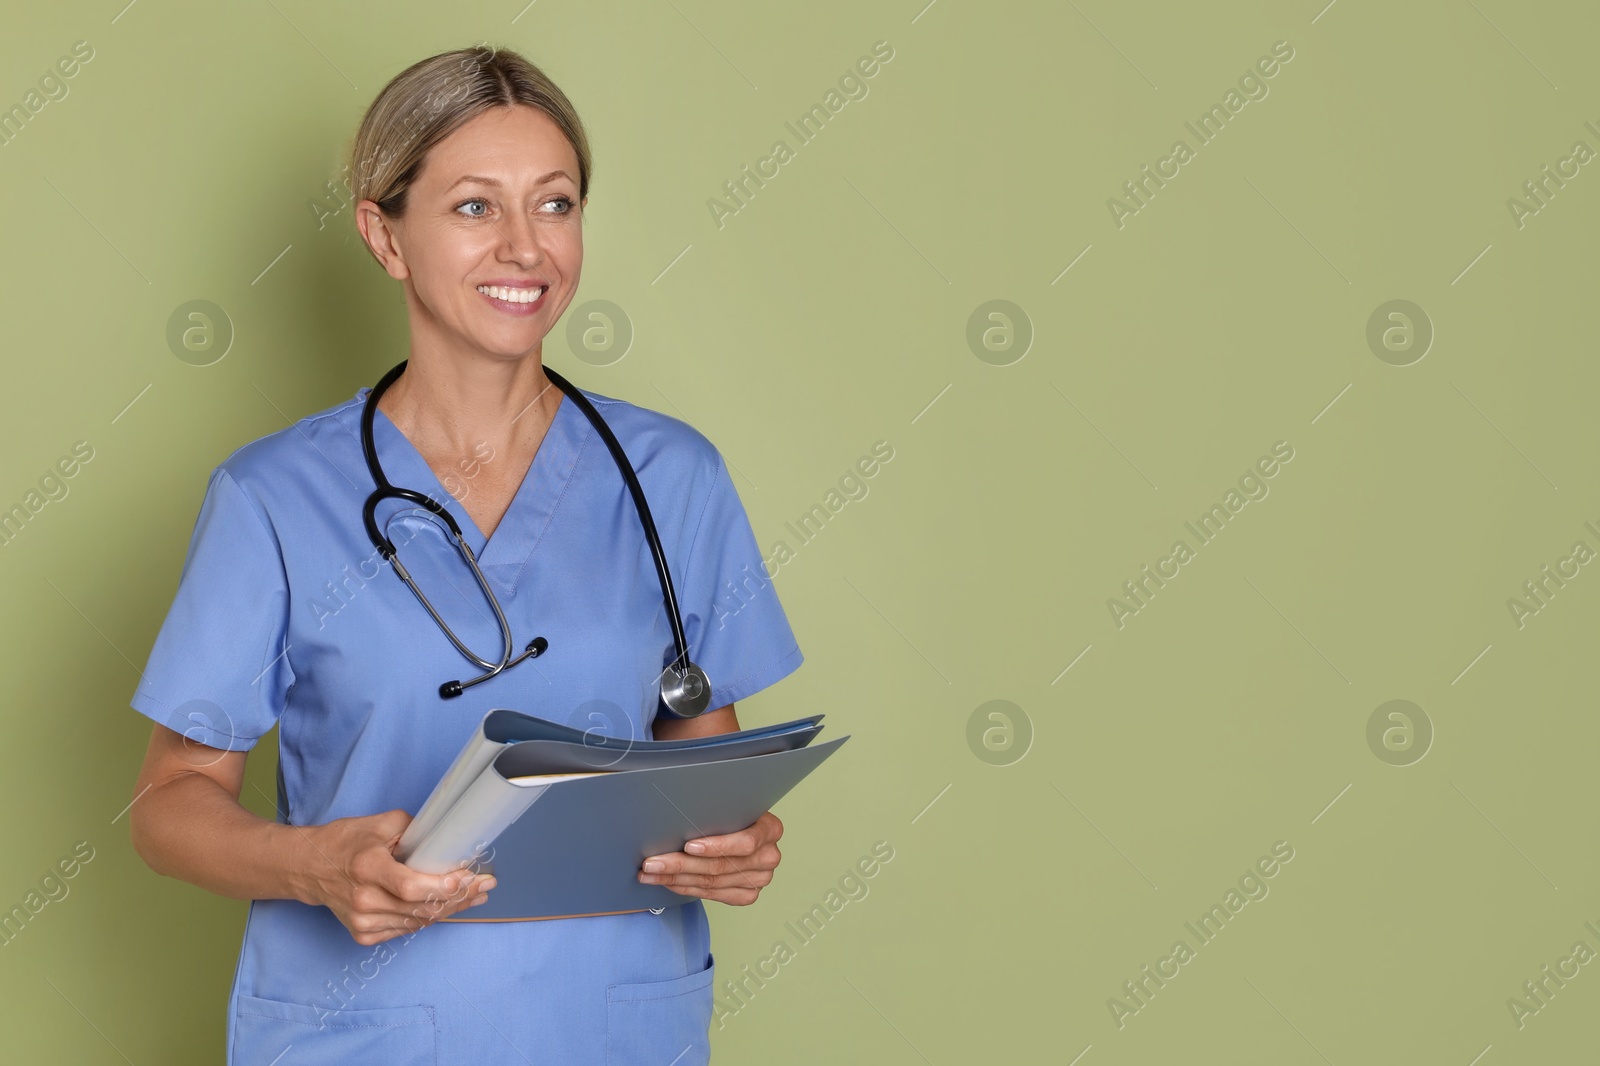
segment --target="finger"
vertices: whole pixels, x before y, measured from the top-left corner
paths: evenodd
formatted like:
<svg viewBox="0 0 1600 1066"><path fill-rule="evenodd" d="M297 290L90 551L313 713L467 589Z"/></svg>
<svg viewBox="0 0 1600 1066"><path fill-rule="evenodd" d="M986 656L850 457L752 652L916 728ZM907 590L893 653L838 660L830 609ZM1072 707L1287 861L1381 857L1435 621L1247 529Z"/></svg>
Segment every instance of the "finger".
<svg viewBox="0 0 1600 1066"><path fill-rule="evenodd" d="M436 901L436 905L445 908L452 912L469 905L472 899L485 895L498 883L491 874L483 873L473 875L468 872L463 877L456 890Z"/></svg>
<svg viewBox="0 0 1600 1066"><path fill-rule="evenodd" d="M683 851L691 855L708 856L737 856L751 854L765 842L764 836L753 826L730 834L698 838L685 843Z"/></svg>
<svg viewBox="0 0 1600 1066"><path fill-rule="evenodd" d="M464 895L454 899L418 902L400 901L396 910L358 915L358 921L369 929L404 932L415 932L432 923L448 917L472 905L474 901L487 899L486 891Z"/></svg>
<svg viewBox="0 0 1600 1066"><path fill-rule="evenodd" d="M427 923L458 901L440 898L421 901L405 900L395 896L379 884L358 884L350 893L352 918L359 932L372 932L391 928L402 922Z"/></svg>
<svg viewBox="0 0 1600 1066"><path fill-rule="evenodd" d="M411 916L403 916L381 921L371 920L357 923L353 928L363 931L351 933L357 942L369 946L403 936L412 936L433 923L433 919L428 919Z"/></svg>
<svg viewBox="0 0 1600 1066"><path fill-rule="evenodd" d="M753 826L732 834L704 837L686 842L682 851L651 856L645 861L682 861L687 858L704 859L745 857L753 854L766 843L764 837L758 834Z"/></svg>
<svg viewBox="0 0 1600 1066"><path fill-rule="evenodd" d="M436 895L420 900L408 900L397 897L380 886L373 884L359 885L352 893L351 899L354 910L351 920L354 931L367 933L399 930L413 932L432 922L462 909L471 899L484 894L493 884L489 883L465 887L449 895Z"/></svg>
<svg viewBox="0 0 1600 1066"><path fill-rule="evenodd" d="M365 945L372 945L402 933L412 933L431 923L432 917L424 913L412 915L397 911L369 911L358 910L340 917L354 939Z"/></svg>
<svg viewBox="0 0 1600 1066"><path fill-rule="evenodd" d="M717 873L756 869L775 869L781 861L781 853L776 844L767 843L750 855L721 857L699 857L678 853L650 858L641 863L641 870L648 873L667 873L686 872Z"/></svg>
<svg viewBox="0 0 1600 1066"><path fill-rule="evenodd" d="M374 880L398 899L415 903L424 903L434 901L456 901L476 894L476 890L492 879L487 873L476 874L470 869L460 869L442 874L427 874L404 865L388 855L374 858L375 874Z"/></svg>
<svg viewBox="0 0 1600 1066"><path fill-rule="evenodd" d="M783 830L781 821L769 811L764 813L751 825L734 833L696 838L685 843L683 850L691 855L719 855L730 856L751 854L760 848L781 838Z"/></svg>
<svg viewBox="0 0 1600 1066"><path fill-rule="evenodd" d="M441 908L436 914L432 915L432 921L438 921L451 917L487 901L488 893L480 893L452 903L447 907Z"/></svg>
<svg viewBox="0 0 1600 1066"><path fill-rule="evenodd" d="M371 946L402 935L413 935L429 925L469 908L487 902L489 894L485 891L459 900L419 904L407 901L394 900L397 910L385 912L357 912L348 924L354 939L363 946Z"/></svg>
<svg viewBox="0 0 1600 1066"><path fill-rule="evenodd" d="M680 854L646 860L641 866L641 871L647 874L670 875L683 873L704 874L730 874L750 870L776 868L777 856L775 848L769 853L765 849L751 856L703 858Z"/></svg>
<svg viewBox="0 0 1600 1066"><path fill-rule="evenodd" d="M415 906L395 896L382 886L374 883L358 883L352 889L349 896L350 909L355 917L377 921L386 919L395 915L404 913L408 907Z"/></svg>
<svg viewBox="0 0 1600 1066"><path fill-rule="evenodd" d="M642 883L663 885L667 887L684 886L712 888L731 887L758 889L772 883L773 871L769 868L752 868L715 873L680 872L673 874L640 874L639 879Z"/></svg>
<svg viewBox="0 0 1600 1066"><path fill-rule="evenodd" d="M681 895L702 899L717 901L736 906L746 906L755 902L759 897L759 889L753 889L740 887L706 888L695 886L667 886L672 891Z"/></svg>

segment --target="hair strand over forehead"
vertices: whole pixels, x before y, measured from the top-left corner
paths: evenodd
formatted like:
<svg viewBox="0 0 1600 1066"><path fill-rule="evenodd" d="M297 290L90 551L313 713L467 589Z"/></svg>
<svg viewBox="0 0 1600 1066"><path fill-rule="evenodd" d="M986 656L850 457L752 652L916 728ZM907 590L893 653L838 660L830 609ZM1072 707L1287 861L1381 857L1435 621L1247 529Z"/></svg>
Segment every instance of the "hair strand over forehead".
<svg viewBox="0 0 1600 1066"><path fill-rule="evenodd" d="M364 115L350 149L348 164L352 191L356 200L373 200L388 217L399 218L405 214L408 193L430 149L473 118L492 108L521 104L539 109L553 120L579 157L579 200L586 198L593 165L586 135L572 102L543 71L516 52L484 44L442 53L417 62L394 77L377 96Z"/></svg>

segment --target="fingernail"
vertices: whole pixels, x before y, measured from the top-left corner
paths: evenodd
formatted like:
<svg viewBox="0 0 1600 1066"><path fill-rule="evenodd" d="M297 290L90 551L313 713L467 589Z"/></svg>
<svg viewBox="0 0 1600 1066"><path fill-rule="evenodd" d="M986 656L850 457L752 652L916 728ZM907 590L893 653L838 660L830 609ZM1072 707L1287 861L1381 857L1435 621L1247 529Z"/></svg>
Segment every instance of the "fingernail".
<svg viewBox="0 0 1600 1066"><path fill-rule="evenodd" d="M684 850L690 854L699 855L704 853L706 849L706 845L702 842L698 841L690 841L684 845Z"/></svg>
<svg viewBox="0 0 1600 1066"><path fill-rule="evenodd" d="M487 877L478 883L477 887L478 893L485 893L497 886L497 881L492 877Z"/></svg>
<svg viewBox="0 0 1600 1066"><path fill-rule="evenodd" d="M664 868L664 863L656 860L650 860L643 863L642 870L647 873L656 873L661 872Z"/></svg>

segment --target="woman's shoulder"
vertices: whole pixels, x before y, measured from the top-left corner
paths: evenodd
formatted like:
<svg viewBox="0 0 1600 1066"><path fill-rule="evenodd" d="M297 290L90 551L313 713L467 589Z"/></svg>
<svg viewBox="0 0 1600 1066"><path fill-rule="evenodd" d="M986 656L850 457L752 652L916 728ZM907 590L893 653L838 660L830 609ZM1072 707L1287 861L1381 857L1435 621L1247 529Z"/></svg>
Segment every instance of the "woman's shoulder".
<svg viewBox="0 0 1600 1066"><path fill-rule="evenodd" d="M319 464L325 467L348 459L347 452L353 448L359 458L359 423L364 390L352 397L302 417L280 429L256 438L238 447L216 466L212 474L213 479L225 474L242 487L255 488L281 481L285 476L304 471Z"/></svg>
<svg viewBox="0 0 1600 1066"><path fill-rule="evenodd" d="M619 398L581 388L583 395L589 399L615 435L633 464L642 469L647 463L659 463L676 468L698 470L715 477L723 462L720 452L705 433L681 418Z"/></svg>

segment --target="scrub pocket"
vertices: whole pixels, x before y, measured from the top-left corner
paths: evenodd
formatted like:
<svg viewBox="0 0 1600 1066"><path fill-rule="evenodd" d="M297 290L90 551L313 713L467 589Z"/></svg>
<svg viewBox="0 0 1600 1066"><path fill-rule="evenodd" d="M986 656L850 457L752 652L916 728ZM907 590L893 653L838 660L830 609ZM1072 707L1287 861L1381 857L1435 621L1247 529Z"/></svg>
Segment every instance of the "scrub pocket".
<svg viewBox="0 0 1600 1066"><path fill-rule="evenodd" d="M233 1053L228 1061L237 1064L272 1063L292 1045L293 1052L283 1060L296 1066L347 1066L354 1063L372 1063L387 1066L437 1066L436 1028L433 1009L422 1005L382 1008L333 1010L240 994L237 999Z"/></svg>
<svg viewBox="0 0 1600 1066"><path fill-rule="evenodd" d="M607 1063L616 1066L649 1063L661 1066L702 1066L709 1061L709 1028L713 1003L714 959L709 956L705 970L667 981L612 985L607 988Z"/></svg>

